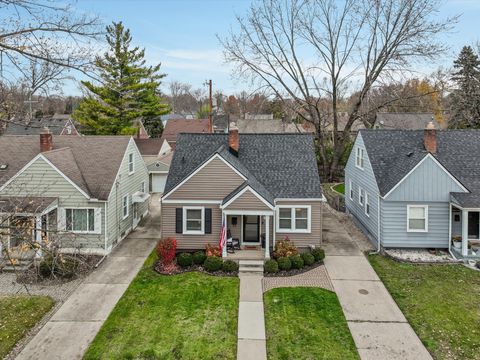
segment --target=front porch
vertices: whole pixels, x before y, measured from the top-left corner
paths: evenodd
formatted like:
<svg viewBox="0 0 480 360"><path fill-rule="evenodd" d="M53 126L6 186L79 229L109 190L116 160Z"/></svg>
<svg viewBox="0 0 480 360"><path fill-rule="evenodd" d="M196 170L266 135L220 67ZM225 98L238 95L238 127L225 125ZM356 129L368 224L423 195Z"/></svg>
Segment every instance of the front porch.
<svg viewBox="0 0 480 360"><path fill-rule="evenodd" d="M453 255L457 258L467 260L480 258L480 209L471 209L461 208L460 206L451 204L450 207L450 248Z"/></svg>

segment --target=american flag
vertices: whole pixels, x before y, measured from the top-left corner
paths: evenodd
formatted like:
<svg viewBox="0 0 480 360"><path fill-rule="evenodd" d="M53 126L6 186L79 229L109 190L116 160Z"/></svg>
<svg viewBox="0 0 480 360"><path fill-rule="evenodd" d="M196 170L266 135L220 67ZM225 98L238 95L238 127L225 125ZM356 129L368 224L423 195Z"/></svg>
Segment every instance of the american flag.
<svg viewBox="0 0 480 360"><path fill-rule="evenodd" d="M221 232L220 234L219 247L221 251L225 245L226 239L226 228L225 217L223 217L222 224Z"/></svg>

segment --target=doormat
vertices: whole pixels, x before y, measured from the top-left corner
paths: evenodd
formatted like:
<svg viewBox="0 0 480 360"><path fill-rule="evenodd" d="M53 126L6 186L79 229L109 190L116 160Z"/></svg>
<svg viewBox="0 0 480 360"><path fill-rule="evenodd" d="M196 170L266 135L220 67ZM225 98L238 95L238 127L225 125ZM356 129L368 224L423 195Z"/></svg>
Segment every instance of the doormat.
<svg viewBox="0 0 480 360"><path fill-rule="evenodd" d="M258 248L258 246L245 246L244 249L247 250L257 250Z"/></svg>

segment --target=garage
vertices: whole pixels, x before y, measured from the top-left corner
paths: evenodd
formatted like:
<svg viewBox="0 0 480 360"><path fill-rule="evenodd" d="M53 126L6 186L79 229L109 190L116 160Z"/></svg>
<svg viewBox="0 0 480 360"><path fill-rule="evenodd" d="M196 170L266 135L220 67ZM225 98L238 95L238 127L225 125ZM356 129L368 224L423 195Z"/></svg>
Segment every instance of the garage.
<svg viewBox="0 0 480 360"><path fill-rule="evenodd" d="M165 186L167 177L167 173L151 173L151 182L150 180L151 188L151 192L154 193L163 193Z"/></svg>

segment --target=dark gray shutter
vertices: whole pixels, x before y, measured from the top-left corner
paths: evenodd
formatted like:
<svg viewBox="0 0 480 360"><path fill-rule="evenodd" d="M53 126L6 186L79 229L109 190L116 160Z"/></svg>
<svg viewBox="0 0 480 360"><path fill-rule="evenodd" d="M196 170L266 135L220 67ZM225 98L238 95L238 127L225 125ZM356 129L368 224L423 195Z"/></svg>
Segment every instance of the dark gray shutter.
<svg viewBox="0 0 480 360"><path fill-rule="evenodd" d="M211 234L212 232L212 209L206 207L205 212L205 234Z"/></svg>
<svg viewBox="0 0 480 360"><path fill-rule="evenodd" d="M180 234L183 233L183 209L181 208L176 208L176 233Z"/></svg>

